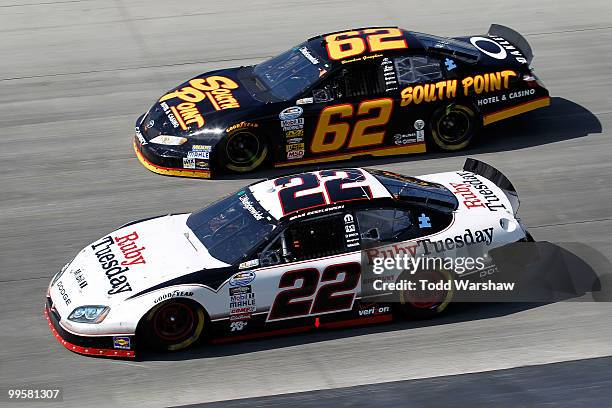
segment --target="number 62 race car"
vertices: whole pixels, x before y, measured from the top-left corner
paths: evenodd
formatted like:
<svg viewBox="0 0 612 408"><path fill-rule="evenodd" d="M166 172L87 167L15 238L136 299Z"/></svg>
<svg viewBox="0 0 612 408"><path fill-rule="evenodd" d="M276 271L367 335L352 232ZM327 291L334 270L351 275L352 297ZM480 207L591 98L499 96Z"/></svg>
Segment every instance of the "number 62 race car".
<svg viewBox="0 0 612 408"><path fill-rule="evenodd" d="M468 158L463 170L429 175L413 178L385 171L354 168L308 172L257 182L192 214L166 215L130 223L86 246L51 279L44 311L53 334L66 348L81 354L134 358L137 347L148 346L163 350L180 350L201 339L222 342L268 335L388 321L394 317L425 318L437 316L453 298L453 290L420 291L401 290L398 302L371 301L363 288L381 286L380 278L365 282L370 262L386 249L395 253L410 253L413 258L461 249L476 257L510 243L529 240L530 236L515 216L518 208L517 192L505 176L487 164ZM437 279L450 279L457 270L433 269L425 271ZM475 265L463 274L467 276L482 274Z"/></svg>
<svg viewBox="0 0 612 408"><path fill-rule="evenodd" d="M419 153L432 149L451 151L462 149L471 143L481 127L525 112L549 105L549 94L530 67L533 56L530 46L520 34L504 26L492 25L487 35L446 38L390 27L365 28L332 33L314 37L283 53L259 64L204 73L167 92L136 123L134 146L138 159L148 169L159 174L209 178L217 171L244 172L252 171L268 161L279 167L335 161L362 156L382 156Z"/></svg>

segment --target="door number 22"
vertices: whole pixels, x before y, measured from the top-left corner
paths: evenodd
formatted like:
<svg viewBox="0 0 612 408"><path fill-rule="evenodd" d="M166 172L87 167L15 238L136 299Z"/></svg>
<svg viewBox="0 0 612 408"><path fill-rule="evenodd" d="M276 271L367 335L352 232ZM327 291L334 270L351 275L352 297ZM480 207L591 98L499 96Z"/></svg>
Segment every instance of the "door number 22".
<svg viewBox="0 0 612 408"><path fill-rule="evenodd" d="M280 277L279 289L283 289L277 294L268 316L268 320L275 320L348 310L351 308L356 294L354 290L359 283L361 267L359 263L352 262L348 263L328 266L319 277L319 270L315 268L298 269L286 272ZM341 281L336 281L341 273L345 273ZM349 292L344 294L337 294L342 292ZM300 286L295 286L301 281Z"/></svg>

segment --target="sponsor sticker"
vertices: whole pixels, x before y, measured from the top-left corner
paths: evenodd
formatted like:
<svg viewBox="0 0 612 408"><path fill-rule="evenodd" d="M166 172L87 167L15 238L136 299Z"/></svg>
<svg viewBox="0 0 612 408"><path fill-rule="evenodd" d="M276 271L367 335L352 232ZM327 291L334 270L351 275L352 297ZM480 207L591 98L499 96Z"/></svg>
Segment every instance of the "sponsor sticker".
<svg viewBox="0 0 612 408"><path fill-rule="evenodd" d="M247 326L248 322L242 321L235 321L230 323L230 331L234 332L235 331L241 331Z"/></svg>
<svg viewBox="0 0 612 408"><path fill-rule="evenodd" d="M310 104L314 102L314 98L310 97L306 98L302 98L297 100L296 103L297 105L306 104Z"/></svg>
<svg viewBox="0 0 612 408"><path fill-rule="evenodd" d="M252 260L240 263L239 265L239 269L246 269L256 267L259 265L259 261L258 259L254 259Z"/></svg>
<svg viewBox="0 0 612 408"><path fill-rule="evenodd" d="M193 292L189 291L175 290L174 291L165 293L160 296L154 300L154 304L156 304L165 300L166 300L177 297L189 297L193 296Z"/></svg>
<svg viewBox="0 0 612 408"><path fill-rule="evenodd" d="M239 199L244 209L246 209L256 220L260 220L264 218L264 214L256 209L251 201L247 195L243 195L239 197Z"/></svg>
<svg viewBox="0 0 612 408"><path fill-rule="evenodd" d="M413 143L417 141L416 133L410 133L408 134L396 134L393 136L394 144L397 145L403 145Z"/></svg>
<svg viewBox="0 0 612 408"><path fill-rule="evenodd" d="M126 336L114 336L113 339L113 347L116 349L121 349L128 350L132 347L131 346L130 338Z"/></svg>
<svg viewBox="0 0 612 408"><path fill-rule="evenodd" d="M359 245L359 234L357 233L356 226L354 218L351 214L346 214L344 217L345 230L345 234L346 246L349 248L354 247Z"/></svg>
<svg viewBox="0 0 612 408"><path fill-rule="evenodd" d="M284 131L303 129L304 123L304 118L296 118L298 119L281 120L281 126Z"/></svg>
<svg viewBox="0 0 612 408"><path fill-rule="evenodd" d="M444 63L447 69L447 71L451 71L456 68L457 68L457 66L453 60L449 58L446 58Z"/></svg>
<svg viewBox="0 0 612 408"><path fill-rule="evenodd" d="M419 224L419 228L423 229L424 228L430 228L431 226L431 224L430 217L423 213L418 217Z"/></svg>
<svg viewBox="0 0 612 408"><path fill-rule="evenodd" d="M138 128L136 128L136 136L140 144L143 145L147 144L147 142L145 138L143 136Z"/></svg>
<svg viewBox="0 0 612 408"><path fill-rule="evenodd" d="M297 144L292 144L286 145L286 150L287 152L297 150L301 150L303 151L305 147L304 143L295 143Z"/></svg>
<svg viewBox="0 0 612 408"><path fill-rule="evenodd" d="M453 188L452 193L461 198L461 199L466 208L470 209L475 208L486 208L490 211L495 212L499 209L506 209L506 207L495 193L475 175L470 172L456 172L464 181L460 183L449 183Z"/></svg>
<svg viewBox="0 0 612 408"><path fill-rule="evenodd" d="M290 138L303 137L304 133L304 130L302 129L298 129L294 130L290 130L285 133L285 137Z"/></svg>
<svg viewBox="0 0 612 408"><path fill-rule="evenodd" d="M510 88L510 80L518 75L516 72L511 70L505 70L501 71L485 73L466 77L460 80L456 79L444 80L433 83L415 85L406 87L402 89L400 106L404 107L413 104L426 103L451 99L461 96L479 95L486 93L504 90Z"/></svg>
<svg viewBox="0 0 612 408"><path fill-rule="evenodd" d="M232 79L223 76L215 75L204 78L195 78L189 81L189 86L178 88L161 97L159 101L162 102L173 99L178 99L190 103L198 103L207 100L212 106L216 110L239 108L240 104L232 92L240 86ZM198 120L199 118L191 116L187 119L194 120ZM190 112L193 116L196 112Z"/></svg>
<svg viewBox="0 0 612 408"><path fill-rule="evenodd" d="M203 160L199 159L195 159L195 168L198 169L209 169L209 165L208 161Z"/></svg>
<svg viewBox="0 0 612 408"><path fill-rule="evenodd" d="M523 54L515 47L503 38L501 37L486 37L476 36L469 39L472 45L485 54L494 59L503 60L507 58L509 53L518 63L526 64L527 61Z"/></svg>
<svg viewBox="0 0 612 408"><path fill-rule="evenodd" d="M195 151L209 151L213 148L209 145L201 145L197 144L192 146L192 150Z"/></svg>
<svg viewBox="0 0 612 408"><path fill-rule="evenodd" d="M303 150L292 150L288 152L287 153L287 159L290 160L296 159L300 159L304 157L305 151Z"/></svg>
<svg viewBox="0 0 612 408"><path fill-rule="evenodd" d="M530 89L520 90L489 97L477 100L477 106L483 106L503 102L509 100L522 98L528 96L532 96L536 94L536 90L532 88Z"/></svg>
<svg viewBox="0 0 612 408"><path fill-rule="evenodd" d="M387 92L390 91L397 90L399 85L394 67L393 66L393 62L388 58L384 58L381 63L383 69L383 73L385 84L385 89Z"/></svg>
<svg viewBox="0 0 612 408"><path fill-rule="evenodd" d="M183 158L183 168L188 169L195 169L195 159L189 158Z"/></svg>
<svg viewBox="0 0 612 408"><path fill-rule="evenodd" d="M228 133L232 131L237 129L250 128L257 128L259 125L255 123L243 121L241 122L233 125L227 128L226 131Z"/></svg>
<svg viewBox="0 0 612 408"><path fill-rule="evenodd" d="M78 270L71 271L78 285L81 289L84 289L88 284L81 270L77 269Z"/></svg>
<svg viewBox="0 0 612 408"><path fill-rule="evenodd" d="M208 151L191 151L187 152L187 158L190 159L204 159L208 160L210 152Z"/></svg>
<svg viewBox="0 0 612 408"><path fill-rule="evenodd" d="M132 291L128 278L131 267L138 265L146 264L146 260L143 253L146 248L138 242L139 237L136 231L126 235L116 237L108 236L97 242L91 245L95 255L111 286L107 293L111 295ZM113 249L115 244L123 255L123 260L117 256Z"/></svg>
<svg viewBox="0 0 612 408"><path fill-rule="evenodd" d="M376 305L362 305L358 313L360 317L366 317L386 314L390 313L390 307L388 306L382 306L378 305L374 304Z"/></svg>
<svg viewBox="0 0 612 408"><path fill-rule="evenodd" d="M299 51L313 64L319 64L319 60L311 54L308 48L304 46L304 47L299 48Z"/></svg>

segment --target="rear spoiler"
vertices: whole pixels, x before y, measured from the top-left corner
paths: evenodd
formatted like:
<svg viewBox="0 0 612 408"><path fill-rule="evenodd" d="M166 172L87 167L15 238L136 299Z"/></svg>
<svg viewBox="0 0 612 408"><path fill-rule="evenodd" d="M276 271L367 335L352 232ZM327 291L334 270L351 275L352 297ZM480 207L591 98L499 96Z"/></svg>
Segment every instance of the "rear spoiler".
<svg viewBox="0 0 612 408"><path fill-rule="evenodd" d="M502 37L509 42L519 49L524 56L528 64L530 64L534 56L531 48L528 42L522 35L510 28L502 25L496 24L492 24L489 29L487 34L490 36L497 36Z"/></svg>
<svg viewBox="0 0 612 408"><path fill-rule="evenodd" d="M468 171L483 177L494 183L498 187L502 190L508 199L512 207L514 215L516 214L519 208L520 204L516 190L507 177L499 171L490 165L472 158L467 158L462 169Z"/></svg>

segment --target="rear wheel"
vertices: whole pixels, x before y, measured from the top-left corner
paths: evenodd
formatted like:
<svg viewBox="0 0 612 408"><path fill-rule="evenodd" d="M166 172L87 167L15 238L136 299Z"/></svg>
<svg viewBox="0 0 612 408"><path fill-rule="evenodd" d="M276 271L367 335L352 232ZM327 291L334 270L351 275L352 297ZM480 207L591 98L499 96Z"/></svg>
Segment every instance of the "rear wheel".
<svg viewBox="0 0 612 408"><path fill-rule="evenodd" d="M453 151L460 150L468 146L474 138L480 127L480 121L476 112L473 108L467 105L459 104L450 104L439 109L433 114L431 122L431 138L436 147L445 151Z"/></svg>
<svg viewBox="0 0 612 408"><path fill-rule="evenodd" d="M200 337L204 330L206 320L204 311L201 306L192 301L185 299L167 301L158 305L149 311L145 317L141 333L148 344L153 348L158 350L171 351L180 350L188 347L196 342Z"/></svg>
<svg viewBox="0 0 612 408"><path fill-rule="evenodd" d="M254 170L263 164L267 157L269 150L267 142L258 134L248 129L240 129L229 134L220 146L218 164L225 169L234 172L242 173Z"/></svg>
<svg viewBox="0 0 612 408"><path fill-rule="evenodd" d="M399 311L402 316L412 319L427 319L432 318L442 313L448 306L453 296L452 281L452 277L451 273L447 271L429 270L423 270L405 279L415 282L416 290L405 290L400 292L399 307ZM425 280L431 283L441 282L450 285L450 289L431 289L421 290L420 280Z"/></svg>

